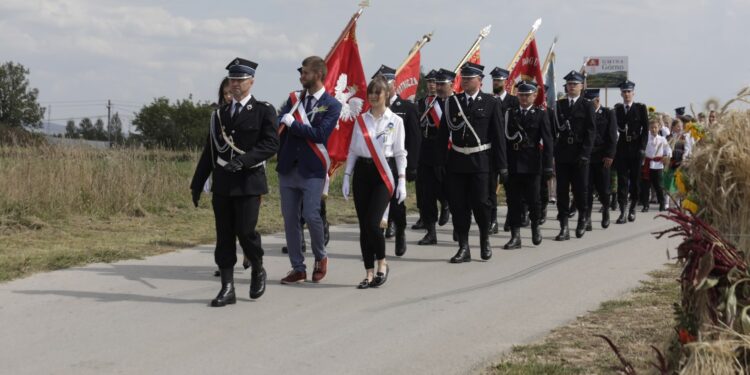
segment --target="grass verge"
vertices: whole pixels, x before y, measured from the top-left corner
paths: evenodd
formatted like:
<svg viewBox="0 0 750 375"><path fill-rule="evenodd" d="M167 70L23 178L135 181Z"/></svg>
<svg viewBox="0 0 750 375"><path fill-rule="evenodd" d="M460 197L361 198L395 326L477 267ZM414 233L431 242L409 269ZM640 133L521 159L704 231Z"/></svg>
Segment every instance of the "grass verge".
<svg viewBox="0 0 750 375"><path fill-rule="evenodd" d="M484 374L510 375L523 374L567 375L576 374L612 374L622 367L618 359L605 341L593 335L601 334L609 337L619 348L622 354L639 374L657 373L649 362L658 362L650 344L660 349L669 361L673 361L678 343L674 329L673 303L680 298L679 284L675 281L679 277L680 267L668 264L664 269L651 272L647 281L641 281L641 285L620 299L603 302L598 309L578 318L566 326L555 329L539 342L527 345L516 346L495 365L485 370Z"/></svg>

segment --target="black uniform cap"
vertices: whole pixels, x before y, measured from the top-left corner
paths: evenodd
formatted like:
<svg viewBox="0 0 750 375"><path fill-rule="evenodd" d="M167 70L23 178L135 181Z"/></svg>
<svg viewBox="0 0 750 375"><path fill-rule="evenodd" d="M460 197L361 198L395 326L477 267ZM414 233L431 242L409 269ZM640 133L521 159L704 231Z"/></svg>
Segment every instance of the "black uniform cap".
<svg viewBox="0 0 750 375"><path fill-rule="evenodd" d="M228 71L228 79L245 79L249 78L254 77L258 64L254 62L241 58L237 57L225 67Z"/></svg>

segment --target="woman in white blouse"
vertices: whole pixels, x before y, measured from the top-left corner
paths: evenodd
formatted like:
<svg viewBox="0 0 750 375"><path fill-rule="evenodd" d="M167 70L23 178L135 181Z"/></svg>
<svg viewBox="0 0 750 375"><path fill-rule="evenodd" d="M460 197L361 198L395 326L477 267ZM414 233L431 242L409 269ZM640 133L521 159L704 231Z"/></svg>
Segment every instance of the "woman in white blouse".
<svg viewBox="0 0 750 375"><path fill-rule="evenodd" d="M350 190L350 178L353 174L353 196L360 229L360 245L366 271L366 277L357 287L361 289L383 285L388 278L389 268L385 258L385 239L380 223L394 193L401 203L406 197L405 177L407 152L404 146L405 133L402 119L388 108L386 104L391 95L387 81L381 76L376 76L367 87L367 98L371 107L369 111L357 117L354 126L345 171L342 189L343 195L347 200ZM377 260L377 270L374 269Z"/></svg>

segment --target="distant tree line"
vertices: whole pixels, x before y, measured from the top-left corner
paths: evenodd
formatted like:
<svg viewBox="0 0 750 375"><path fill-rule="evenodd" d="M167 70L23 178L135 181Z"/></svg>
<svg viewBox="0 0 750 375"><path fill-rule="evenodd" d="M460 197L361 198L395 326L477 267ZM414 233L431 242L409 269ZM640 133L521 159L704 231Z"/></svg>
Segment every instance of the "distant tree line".
<svg viewBox="0 0 750 375"><path fill-rule="evenodd" d="M94 122L88 118L83 118L76 127L74 120L68 120L65 130L65 138L80 138L88 140L109 141L114 144L121 145L125 143L125 137L122 130L122 123L118 113L115 113L110 120L110 125L108 130L101 117Z"/></svg>

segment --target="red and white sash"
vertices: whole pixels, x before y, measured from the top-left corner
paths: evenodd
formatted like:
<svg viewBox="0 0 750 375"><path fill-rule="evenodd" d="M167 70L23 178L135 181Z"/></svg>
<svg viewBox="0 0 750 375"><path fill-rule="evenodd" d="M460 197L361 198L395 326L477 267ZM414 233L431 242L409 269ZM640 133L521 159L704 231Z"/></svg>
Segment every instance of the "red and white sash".
<svg viewBox="0 0 750 375"><path fill-rule="evenodd" d="M316 155L320 160L327 174L331 164L327 150L324 144L314 143L307 138L306 141ZM303 105L298 105L293 115L296 121L307 126L311 126ZM293 109L299 99L299 92L292 92L290 95L290 101ZM286 124L281 124L279 127L278 134L281 135L286 128Z"/></svg>
<svg viewBox="0 0 750 375"><path fill-rule="evenodd" d="M362 133L365 142L376 167L385 185L389 192L389 196L393 195L395 187L395 181L390 168L388 164L382 147L376 147L371 136L368 131L363 115L357 115L357 122ZM373 129L375 128L374 124L371 124Z"/></svg>
<svg viewBox="0 0 750 375"><path fill-rule="evenodd" d="M437 100L437 96L433 96L431 101L429 96L426 100L426 105L431 108L428 111L428 115L432 119L432 123L434 124L437 129L440 125L440 120L442 116L442 110L437 102L430 107L430 104L436 100Z"/></svg>

